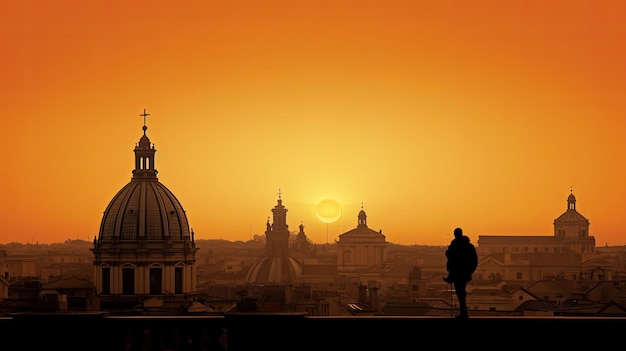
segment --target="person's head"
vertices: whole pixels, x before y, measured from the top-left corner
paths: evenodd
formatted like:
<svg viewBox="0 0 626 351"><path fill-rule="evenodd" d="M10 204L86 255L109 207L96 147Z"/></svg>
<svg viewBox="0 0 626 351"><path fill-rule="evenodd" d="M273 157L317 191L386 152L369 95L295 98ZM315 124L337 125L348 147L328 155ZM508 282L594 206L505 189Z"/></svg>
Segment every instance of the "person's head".
<svg viewBox="0 0 626 351"><path fill-rule="evenodd" d="M463 236L463 232L461 228L455 228L454 231L454 237L457 238L461 238Z"/></svg>

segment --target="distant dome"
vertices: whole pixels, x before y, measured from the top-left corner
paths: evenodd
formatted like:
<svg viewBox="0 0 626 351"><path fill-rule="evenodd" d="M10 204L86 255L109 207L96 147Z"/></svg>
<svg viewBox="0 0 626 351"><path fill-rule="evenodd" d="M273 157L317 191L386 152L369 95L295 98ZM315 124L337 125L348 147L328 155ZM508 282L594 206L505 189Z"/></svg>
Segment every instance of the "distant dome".
<svg viewBox="0 0 626 351"><path fill-rule="evenodd" d="M562 238L574 238L577 240L589 240L588 244L590 248L590 252L592 252L595 245L593 237L589 237L589 227L590 225L589 220L576 210L576 199L572 192L568 197L567 202L567 210L554 220L554 236ZM582 252L582 248L577 252Z"/></svg>
<svg viewBox="0 0 626 351"><path fill-rule="evenodd" d="M246 281L253 283L268 284L266 283L281 284L286 284L298 282L302 272L302 264L294 258L289 256L284 256L280 257L264 257L256 261L247 273Z"/></svg>
<svg viewBox="0 0 626 351"><path fill-rule="evenodd" d="M560 224L569 223L581 223L579 222L588 223L588 219L578 212L570 209L565 212L561 215L555 220L555 223L562 223Z"/></svg>
<svg viewBox="0 0 626 351"><path fill-rule="evenodd" d="M556 219L555 220L555 224L564 224L581 223L588 224L589 222L587 218L586 218L576 210L576 199L573 193L570 193L567 199L567 210Z"/></svg>
<svg viewBox="0 0 626 351"><path fill-rule="evenodd" d="M358 222L357 227L350 230L340 235L339 236L339 240L343 242L354 241L362 241L364 240L369 241L373 240L374 241L385 242L386 237L382 233L381 231L378 232L369 228L367 224L367 216L365 211L361 209L358 214Z"/></svg>
<svg viewBox="0 0 626 351"><path fill-rule="evenodd" d="M270 225L269 218L266 224L266 251L265 255L256 260L247 273L246 277L246 281L250 283L265 284L291 284L299 282L302 272L302 263L290 255L289 250L289 239L290 235L286 219L286 215L288 211L282 203L279 191L279 197L277 201L277 205L272 209L273 217L273 221Z"/></svg>

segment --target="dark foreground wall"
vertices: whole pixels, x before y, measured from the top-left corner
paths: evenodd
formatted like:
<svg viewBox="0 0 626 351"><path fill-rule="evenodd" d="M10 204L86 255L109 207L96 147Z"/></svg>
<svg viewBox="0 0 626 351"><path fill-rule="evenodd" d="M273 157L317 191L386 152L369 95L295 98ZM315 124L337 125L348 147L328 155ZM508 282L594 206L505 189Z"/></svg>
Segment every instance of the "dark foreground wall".
<svg viewBox="0 0 626 351"><path fill-rule="evenodd" d="M526 349L533 351L553 348L557 350L589 348L623 348L626 318L530 317L477 317L466 320L457 320L445 317L397 316L320 317L297 314L236 314L220 316L112 316L102 313L88 314L24 314L0 319L0 349L5 350L177 350L227 350L231 351L254 350L420 350L465 348L475 350L489 350Z"/></svg>

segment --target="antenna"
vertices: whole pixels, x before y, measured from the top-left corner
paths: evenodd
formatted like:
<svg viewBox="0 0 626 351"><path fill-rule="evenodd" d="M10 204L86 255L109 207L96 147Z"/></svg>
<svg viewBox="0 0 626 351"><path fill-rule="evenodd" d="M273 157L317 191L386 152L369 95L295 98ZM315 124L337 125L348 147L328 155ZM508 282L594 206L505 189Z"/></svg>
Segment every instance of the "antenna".
<svg viewBox="0 0 626 351"><path fill-rule="evenodd" d="M328 245L329 241L329 228L328 230L329 226L329 224L327 221L326 225L327 229L326 227L326 242Z"/></svg>

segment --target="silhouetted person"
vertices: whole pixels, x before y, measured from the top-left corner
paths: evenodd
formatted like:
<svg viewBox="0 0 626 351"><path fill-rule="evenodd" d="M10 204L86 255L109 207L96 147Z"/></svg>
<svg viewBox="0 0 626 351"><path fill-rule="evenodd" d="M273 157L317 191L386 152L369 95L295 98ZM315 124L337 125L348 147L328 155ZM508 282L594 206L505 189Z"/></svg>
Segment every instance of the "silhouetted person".
<svg viewBox="0 0 626 351"><path fill-rule="evenodd" d="M455 290L459 304L460 314L455 318L468 318L468 314L466 300L466 286L468 281L471 281L473 272L477 269L478 259L476 250L474 246L470 241L469 237L465 236L461 228L454 229L454 237L445 253L447 258L446 268L449 276L442 278L447 282L454 285Z"/></svg>

